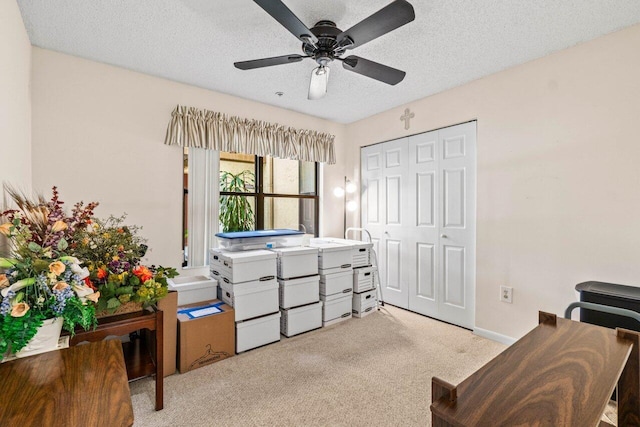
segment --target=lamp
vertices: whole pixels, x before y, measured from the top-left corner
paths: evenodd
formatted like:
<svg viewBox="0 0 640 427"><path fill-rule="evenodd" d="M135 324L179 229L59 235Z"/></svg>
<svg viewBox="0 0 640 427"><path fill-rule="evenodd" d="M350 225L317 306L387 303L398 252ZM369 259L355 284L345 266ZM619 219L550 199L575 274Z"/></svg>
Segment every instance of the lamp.
<svg viewBox="0 0 640 427"><path fill-rule="evenodd" d="M352 182L345 176L344 179L344 186L334 188L333 192L336 197L343 198L344 215L343 228L343 232L346 233L347 211L352 212L356 211L358 207L357 201L353 200L347 200L347 194L352 194L356 192L358 188L356 184Z"/></svg>

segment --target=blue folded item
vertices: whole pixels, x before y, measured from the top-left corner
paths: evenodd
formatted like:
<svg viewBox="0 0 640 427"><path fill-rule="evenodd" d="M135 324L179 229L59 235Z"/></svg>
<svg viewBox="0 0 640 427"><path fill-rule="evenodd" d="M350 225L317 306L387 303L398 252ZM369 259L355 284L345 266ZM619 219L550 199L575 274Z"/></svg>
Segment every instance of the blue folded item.
<svg viewBox="0 0 640 427"><path fill-rule="evenodd" d="M187 308L178 310L178 314L185 314L191 319L202 317L209 315L224 312L219 307L225 303L223 302L216 303L200 306Z"/></svg>
<svg viewBox="0 0 640 427"><path fill-rule="evenodd" d="M266 237L281 236L296 235L305 234L301 231L290 229L273 229L271 230L264 230L244 231L234 232L218 233L214 236L229 239L250 238L261 237Z"/></svg>

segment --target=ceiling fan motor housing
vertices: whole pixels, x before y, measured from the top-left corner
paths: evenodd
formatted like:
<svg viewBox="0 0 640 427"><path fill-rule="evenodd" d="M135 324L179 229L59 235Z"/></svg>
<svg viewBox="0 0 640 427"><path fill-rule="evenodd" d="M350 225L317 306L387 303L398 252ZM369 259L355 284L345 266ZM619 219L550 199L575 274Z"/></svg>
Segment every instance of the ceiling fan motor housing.
<svg viewBox="0 0 640 427"><path fill-rule="evenodd" d="M344 53L344 48L337 48L336 43L337 36L343 32L338 28L334 22L327 20L322 20L317 23L310 30L316 37L318 39L317 46L307 42L303 43L302 48L305 54L311 57L321 66L325 66L343 53Z"/></svg>

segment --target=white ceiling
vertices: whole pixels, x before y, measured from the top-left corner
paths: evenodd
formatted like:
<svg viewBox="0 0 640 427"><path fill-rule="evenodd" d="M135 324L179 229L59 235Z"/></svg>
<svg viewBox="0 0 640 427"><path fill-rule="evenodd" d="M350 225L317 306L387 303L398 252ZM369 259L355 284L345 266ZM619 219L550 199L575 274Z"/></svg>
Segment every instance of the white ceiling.
<svg viewBox="0 0 640 427"><path fill-rule="evenodd" d="M640 22L640 0L408 0L414 5L416 20L349 53L406 71L408 76L396 86L390 86L346 70L338 63L333 62L327 96L314 102L306 99L311 70L317 65L311 60L243 72L233 67L234 62L280 55L301 53L301 43L255 3L250 0L18 0L28 34L33 45L277 106L342 123L349 123L442 91ZM284 0L285 4L310 28L321 19L333 20L341 30L345 30L388 4L392 0ZM285 92L280 98L274 93Z"/></svg>

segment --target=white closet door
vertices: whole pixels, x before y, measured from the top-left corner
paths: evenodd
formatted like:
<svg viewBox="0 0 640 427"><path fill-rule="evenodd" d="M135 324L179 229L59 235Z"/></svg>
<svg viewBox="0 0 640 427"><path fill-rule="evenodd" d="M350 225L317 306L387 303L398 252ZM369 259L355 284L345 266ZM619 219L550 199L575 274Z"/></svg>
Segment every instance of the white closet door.
<svg viewBox="0 0 640 427"><path fill-rule="evenodd" d="M362 204L362 225L371 232L378 255L383 300L391 304L468 328L474 327L475 285L475 204L476 122L472 122L363 148L361 154Z"/></svg>
<svg viewBox="0 0 640 427"><path fill-rule="evenodd" d="M438 130L413 136L408 138L409 159L408 180L406 190L410 198L407 204L410 208L410 218L406 225L409 230L408 249L409 309L433 317L438 317L438 297L440 293L438 286L438 265L440 257L438 248L439 242L439 192L438 155L439 157Z"/></svg>
<svg viewBox="0 0 640 427"><path fill-rule="evenodd" d="M361 210L363 227L370 232L379 264L381 259L381 238L384 232L383 221L383 212L381 200L381 191L383 183L382 164L382 144L378 144L371 146L362 148L361 153ZM380 271L384 271L384 267L379 265Z"/></svg>
<svg viewBox="0 0 640 427"><path fill-rule="evenodd" d="M441 203L440 240L440 266L439 281L441 294L439 306L439 319L469 328L474 327L475 291L475 213L476 187L475 183L476 169L476 122L472 122L439 130L439 144L441 151L439 159Z"/></svg>
<svg viewBox="0 0 640 427"><path fill-rule="evenodd" d="M409 184L408 166L409 160L407 140L403 138L382 144L382 175L381 206L383 222L383 232L380 242L380 263L383 267L380 274L384 289L382 293L385 301L403 308L408 308L408 293L409 269L406 260L411 250L409 240L410 230L407 226L412 202L406 189Z"/></svg>

